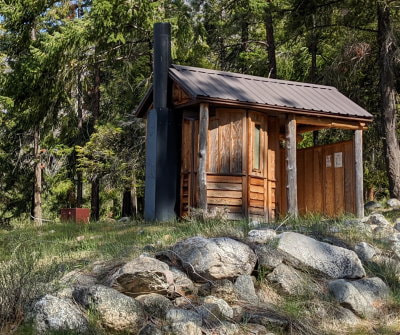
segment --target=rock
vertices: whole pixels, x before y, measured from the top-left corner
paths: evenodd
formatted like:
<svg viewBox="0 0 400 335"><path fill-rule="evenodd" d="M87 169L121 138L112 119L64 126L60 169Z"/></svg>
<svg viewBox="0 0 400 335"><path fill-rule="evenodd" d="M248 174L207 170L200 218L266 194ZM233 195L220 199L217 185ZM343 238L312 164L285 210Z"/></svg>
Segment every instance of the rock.
<svg viewBox="0 0 400 335"><path fill-rule="evenodd" d="M178 243L173 247L173 251L179 256L187 272L199 281L216 280L227 278L234 278L242 274L251 274L256 264L256 256L250 247L245 244L226 237L208 239L201 237L192 237Z"/></svg>
<svg viewBox="0 0 400 335"><path fill-rule="evenodd" d="M269 229L254 229L256 230L252 230L248 233L247 242L252 243L258 243L263 244L268 242L276 238L276 234L275 230Z"/></svg>
<svg viewBox="0 0 400 335"><path fill-rule="evenodd" d="M400 231L400 218L397 218L395 221L395 223L394 228L398 231Z"/></svg>
<svg viewBox="0 0 400 335"><path fill-rule="evenodd" d="M390 243L400 243L400 233L398 232L396 232L392 234L387 237L387 241Z"/></svg>
<svg viewBox="0 0 400 335"><path fill-rule="evenodd" d="M335 310L333 314L334 318L340 322L345 324L349 326L353 326L359 323L360 319L350 310L346 308L339 306L335 309Z"/></svg>
<svg viewBox="0 0 400 335"><path fill-rule="evenodd" d="M395 257L399 260L400 260L400 243L398 242L396 243L392 243L391 248L391 249L393 252Z"/></svg>
<svg viewBox="0 0 400 335"><path fill-rule="evenodd" d="M164 318L166 314L169 309L173 308L173 304L169 299L162 295L155 293L143 295L134 298L138 301L144 306L145 311L153 317Z"/></svg>
<svg viewBox="0 0 400 335"><path fill-rule="evenodd" d="M329 291L339 303L355 312L358 315L362 317L372 317L377 314L379 306L389 295L389 289L383 281L377 277L372 278L368 278L352 281L340 279L329 282Z"/></svg>
<svg viewBox="0 0 400 335"><path fill-rule="evenodd" d="M254 247L254 250L258 258L258 265L268 270L272 270L273 269L283 262L283 255L277 250L271 246L269 245L263 245L259 244Z"/></svg>
<svg viewBox="0 0 400 335"><path fill-rule="evenodd" d="M373 229L373 234L375 238L386 239L391 238L391 237L395 231L391 226L371 226L376 228Z"/></svg>
<svg viewBox="0 0 400 335"><path fill-rule="evenodd" d="M390 224L386 218L381 214L377 213L373 214L371 214L368 218L366 222L367 224L379 226L383 227L390 226Z"/></svg>
<svg viewBox="0 0 400 335"><path fill-rule="evenodd" d="M163 335L164 333L158 328L153 324L149 323L151 324L147 324L146 326L142 328L138 334L139 335Z"/></svg>
<svg viewBox="0 0 400 335"><path fill-rule="evenodd" d="M170 294L173 292L174 285L173 274L169 269L168 265L156 259L149 257L139 257L123 265L110 279L111 284L110 286L127 295L134 297L147 293L157 293L165 295Z"/></svg>
<svg viewBox="0 0 400 335"><path fill-rule="evenodd" d="M85 287L92 286L97 284L97 279L93 276L83 273L82 272L77 270L74 270L67 273L60 279L60 283L66 285L70 285L76 287Z"/></svg>
<svg viewBox="0 0 400 335"><path fill-rule="evenodd" d="M191 322L199 326L201 326L202 322L202 317L197 312L190 310L183 309L177 308L173 308L169 310L168 310L166 314L166 321L172 324L175 323L186 323Z"/></svg>
<svg viewBox="0 0 400 335"><path fill-rule="evenodd" d="M344 248L331 245L314 239L298 233L290 232L281 233L277 249L282 252L287 260L296 266L302 267L306 267L324 274L332 278L361 278L365 276L365 271L360 260L355 252Z"/></svg>
<svg viewBox="0 0 400 335"><path fill-rule="evenodd" d="M277 305L281 303L283 298L281 294L278 294L274 288L270 285L268 285L266 281L262 281L264 282L260 283L258 288L257 289L257 295L261 304L273 305Z"/></svg>
<svg viewBox="0 0 400 335"><path fill-rule="evenodd" d="M88 322L82 311L70 300L57 297L50 295L46 295L34 304L32 309L26 318L31 320L35 329L38 334L47 334L54 331L73 331L77 333L85 333L88 329Z"/></svg>
<svg viewBox="0 0 400 335"><path fill-rule="evenodd" d="M202 335L202 330L200 326L193 322L188 321L190 322L178 322L170 324L167 328L167 334L176 335Z"/></svg>
<svg viewBox="0 0 400 335"><path fill-rule="evenodd" d="M395 198L392 198L387 201L387 206L393 209L400 209L400 200Z"/></svg>
<svg viewBox="0 0 400 335"><path fill-rule="evenodd" d="M240 299L249 303L254 304L258 304L259 300L255 290L254 283L252 277L249 275L240 275L235 281L234 286L238 295L239 299Z"/></svg>
<svg viewBox="0 0 400 335"><path fill-rule="evenodd" d="M370 211L371 211L382 208L382 205L379 203L374 201L371 201L367 202L364 206L365 210Z"/></svg>
<svg viewBox="0 0 400 335"><path fill-rule="evenodd" d="M244 316L244 320L248 322L262 325L268 328L273 327L284 328L288 326L288 320L274 312L265 309L265 310L262 311L246 312Z"/></svg>
<svg viewBox="0 0 400 335"><path fill-rule="evenodd" d="M184 308L189 306L190 304L191 306L191 300L185 297L177 297L173 302L174 306L177 307Z"/></svg>
<svg viewBox="0 0 400 335"><path fill-rule="evenodd" d="M301 272L296 270L289 266L282 263L277 267L273 271L273 272L266 276L268 280L273 283L277 283L282 290L284 292L288 294L301 294L305 293L305 290L310 286L306 278Z"/></svg>
<svg viewBox="0 0 400 335"><path fill-rule="evenodd" d="M184 296L197 294L197 288L192 281L185 273L178 269L174 267L171 267L170 270L171 271L173 275L174 285L174 291L176 295L180 296Z"/></svg>
<svg viewBox="0 0 400 335"><path fill-rule="evenodd" d="M213 296L209 296L204 298L203 303L199 308L199 312L202 317L210 322L217 322L226 319L233 319L233 311L232 309L225 300Z"/></svg>
<svg viewBox="0 0 400 335"><path fill-rule="evenodd" d="M213 296L224 299L226 301L231 303L233 302L237 302L239 299L239 295L236 289L234 284L230 281L226 279L221 280L213 282L212 284L208 284L210 285L210 289L208 294L202 296L214 295Z"/></svg>
<svg viewBox="0 0 400 335"><path fill-rule="evenodd" d="M365 242L361 242L354 246L355 253L356 252L360 259L366 262L370 261L377 253L374 247L371 245Z"/></svg>
<svg viewBox="0 0 400 335"><path fill-rule="evenodd" d="M126 223L132 220L128 217L123 217L119 219L118 222Z"/></svg>
<svg viewBox="0 0 400 335"><path fill-rule="evenodd" d="M245 334L258 335L270 335L273 333L268 332L267 328L265 326L258 324L251 323L246 323L243 327L244 332L245 330Z"/></svg>
<svg viewBox="0 0 400 335"><path fill-rule="evenodd" d="M96 285L89 288L81 288L74 291L74 299L78 302L95 313L99 318L103 326L114 331L120 331L127 332L131 334L136 334L142 327L145 321L145 313L141 303L132 298L121 293L111 288L100 285Z"/></svg>
<svg viewBox="0 0 400 335"><path fill-rule="evenodd" d="M217 326L205 331L205 334L210 335L238 335L240 330L239 325L230 322L224 321L220 321Z"/></svg>
<svg viewBox="0 0 400 335"><path fill-rule="evenodd" d="M233 311L233 318L232 318L235 322L239 322L238 323L242 321L244 313L244 308L242 306L238 305L231 305L231 307Z"/></svg>

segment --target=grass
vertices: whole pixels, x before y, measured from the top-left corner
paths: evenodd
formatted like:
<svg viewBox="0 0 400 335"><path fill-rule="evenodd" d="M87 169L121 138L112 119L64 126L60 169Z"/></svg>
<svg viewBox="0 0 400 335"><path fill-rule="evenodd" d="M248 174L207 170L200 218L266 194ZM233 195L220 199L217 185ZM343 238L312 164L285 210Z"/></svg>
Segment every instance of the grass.
<svg viewBox="0 0 400 335"><path fill-rule="evenodd" d="M33 226L30 222L17 222L15 228L0 231L0 333L8 334L15 330L23 318L25 306L38 297L56 288L57 280L64 274L72 270L85 268L95 261L122 260L132 259L149 249L153 252L167 248L181 239L192 236L201 235L206 237L221 236L243 237L247 230L247 224L243 222L222 222L215 220L209 220L205 222L181 221L174 221L163 223L146 223L140 220L127 223L98 222L82 225L71 223L52 223L37 227ZM30 334L26 328L23 333ZM53 287L47 283L55 283Z"/></svg>
<svg viewBox="0 0 400 335"><path fill-rule="evenodd" d="M76 269L88 270L95 261L122 261L131 259L143 253L151 253L167 249L181 239L198 235L207 237L226 236L241 238L247 235L249 228L247 222L231 221L216 219L198 220L194 219L161 223L147 223L140 220L124 223L102 221L85 225L70 223L50 223L35 228L30 221L14 222L10 229L0 230L0 333L11 333L15 331L23 318L23 307L36 298L57 288L56 282L63 274ZM330 219L315 215L311 215L297 219L286 218L274 224L270 228L300 232L321 240L325 240L351 247L357 243L363 241L376 245L385 250L389 247L374 236L346 223L352 217L343 217L336 219ZM313 294L304 296L282 296L277 305L280 311L292 321L297 330L292 333L311 334L313 309L319 306L332 305L328 295L320 296ZM388 308L388 314L399 314L400 307L400 277L389 264L366 264L368 275L381 277L391 288L392 292L391 304ZM342 334L395 334L400 331L396 323L391 323L392 319L367 323ZM26 323L18 328L17 334L35 334ZM259 284L269 285L264 278L266 274L259 270L258 276ZM103 334L92 319L94 330L93 334ZM53 287L46 283L54 283Z"/></svg>

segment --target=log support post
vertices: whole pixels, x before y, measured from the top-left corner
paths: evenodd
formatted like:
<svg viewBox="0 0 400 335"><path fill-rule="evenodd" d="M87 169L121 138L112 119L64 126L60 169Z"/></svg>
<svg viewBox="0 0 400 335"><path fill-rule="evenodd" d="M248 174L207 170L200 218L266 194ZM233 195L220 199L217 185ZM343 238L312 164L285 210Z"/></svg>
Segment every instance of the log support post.
<svg viewBox="0 0 400 335"><path fill-rule="evenodd" d="M356 215L359 219L364 217L363 189L363 135L362 137L363 131L361 130L355 130L354 144L355 160L355 205Z"/></svg>
<svg viewBox="0 0 400 335"><path fill-rule="evenodd" d="M288 214L297 217L298 215L297 188L297 167L296 158L297 154L296 131L296 120L294 115L289 115L286 124L286 162L287 184L287 198Z"/></svg>
<svg viewBox="0 0 400 335"><path fill-rule="evenodd" d="M209 114L209 107L208 103L200 103L199 128L199 157L198 178L199 196L199 200L198 207L202 209L207 210L207 175L206 171L207 153L207 140L208 136Z"/></svg>

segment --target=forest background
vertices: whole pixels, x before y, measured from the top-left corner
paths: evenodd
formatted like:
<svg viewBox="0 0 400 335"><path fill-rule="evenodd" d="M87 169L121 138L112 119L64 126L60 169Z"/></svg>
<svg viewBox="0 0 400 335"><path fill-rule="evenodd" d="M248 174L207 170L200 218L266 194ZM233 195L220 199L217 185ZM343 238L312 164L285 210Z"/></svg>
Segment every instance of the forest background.
<svg viewBox="0 0 400 335"><path fill-rule="evenodd" d="M274 78L336 86L339 90L374 115L374 121L364 135L364 175L365 200L393 197L400 198L400 137L398 94L400 87L399 41L400 35L400 0L166 0L162 1L140 0L0 0L0 224L7 224L10 219L18 217L34 218L39 225L44 219L54 219L64 207L90 207L92 219L133 216L143 207L144 163L144 123L134 117L135 108L151 84L152 72L152 30L154 22L170 22L172 26L172 53L173 63L218 69ZM351 133L338 130L326 130L306 135L300 145L322 144L349 138Z"/></svg>

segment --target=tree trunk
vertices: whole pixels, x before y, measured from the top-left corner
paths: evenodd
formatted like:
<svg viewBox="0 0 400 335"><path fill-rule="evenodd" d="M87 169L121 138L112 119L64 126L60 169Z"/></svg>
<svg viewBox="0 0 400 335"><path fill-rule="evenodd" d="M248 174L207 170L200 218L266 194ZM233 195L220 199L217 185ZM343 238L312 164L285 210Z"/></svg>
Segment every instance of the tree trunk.
<svg viewBox="0 0 400 335"><path fill-rule="evenodd" d="M268 0L269 6L268 4L265 10L265 18L266 40L267 44L268 62L268 78L277 78L277 74L276 53L276 49L274 35L274 31L272 13L270 4L271 0Z"/></svg>
<svg viewBox="0 0 400 335"><path fill-rule="evenodd" d="M100 114L100 85L101 81L99 64L94 67L94 79L93 102L93 112L92 116L93 120L93 127L97 124ZM96 176L92 182L91 189L91 219L96 221L99 220L100 214L100 177Z"/></svg>
<svg viewBox="0 0 400 335"><path fill-rule="evenodd" d="M42 173L40 153L40 131L38 125L34 130L34 183L33 206L33 211L32 209L35 224L40 225L42 224L42 208L41 204L42 182Z"/></svg>
<svg viewBox="0 0 400 335"><path fill-rule="evenodd" d="M82 103L82 92L81 73L78 73L78 77L77 79L78 83L77 92L77 106L78 128L78 145L82 145L83 143L83 126ZM77 170L76 174L77 176L77 180L76 185L77 189L76 194L76 206L81 209L83 202L83 179L82 172L78 170ZM75 160L75 164L77 164L76 158Z"/></svg>
<svg viewBox="0 0 400 335"><path fill-rule="evenodd" d="M316 30L316 24L315 15L312 15L313 25L313 27L308 45L308 50L311 56L311 64L310 69L309 80L313 83L315 83L317 79L317 55L318 51L319 35Z"/></svg>
<svg viewBox="0 0 400 335"><path fill-rule="evenodd" d="M37 120L37 124L34 129L34 149L33 147L34 153L34 176L33 199L33 204L32 213L35 224L40 225L42 224L42 206L41 202L42 184L42 175L40 151L40 122ZM31 41L33 42L37 40L36 31L36 27L31 28Z"/></svg>
<svg viewBox="0 0 400 335"><path fill-rule="evenodd" d="M78 145L83 145L83 119L82 108L83 110L82 103L83 96L82 87L82 74L80 68L77 77L77 106L78 128L78 140L77 138ZM81 171L77 170L76 173L77 178L76 187L76 207L81 208L83 204L83 177ZM78 18L81 18L83 15L83 9L80 1L78 1ZM75 164L77 163L75 158Z"/></svg>
<svg viewBox="0 0 400 335"><path fill-rule="evenodd" d="M91 220L96 221L98 221L100 217L100 179L97 177L92 181L91 186Z"/></svg>
<svg viewBox="0 0 400 335"><path fill-rule="evenodd" d="M385 137L385 146L386 160L389 183L390 196L400 199L400 148L396 133L397 118L396 115L396 94L395 60L396 44L395 37L392 30L390 16L390 9L386 3L382 1L378 1L377 9L378 23L378 34L380 82L380 107L382 115L383 128Z"/></svg>
<svg viewBox="0 0 400 335"><path fill-rule="evenodd" d="M130 188L126 188L123 193L122 210L122 217L132 217L133 215L132 197L131 190Z"/></svg>

